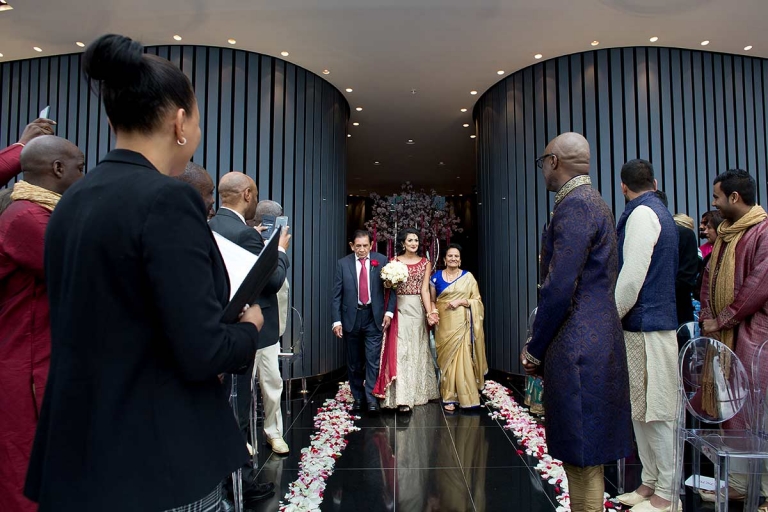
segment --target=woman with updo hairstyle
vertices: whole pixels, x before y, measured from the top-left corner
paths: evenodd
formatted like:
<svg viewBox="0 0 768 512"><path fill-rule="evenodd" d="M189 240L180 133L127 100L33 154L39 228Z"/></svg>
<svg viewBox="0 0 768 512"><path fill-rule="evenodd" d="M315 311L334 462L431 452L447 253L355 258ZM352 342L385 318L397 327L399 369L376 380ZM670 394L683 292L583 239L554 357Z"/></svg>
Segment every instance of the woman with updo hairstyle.
<svg viewBox="0 0 768 512"><path fill-rule="evenodd" d="M397 309L384 338L379 375L373 394L381 398L381 407L389 409L398 409L402 412L410 412L415 405L421 405L439 397L433 360L430 349L427 325L434 325L438 320L435 308L431 302L429 292L429 277L431 273L431 263L419 254L420 243L418 231L412 228L407 228L400 231L396 238L396 248L397 256L393 259L406 265L408 269L408 279L396 288ZM387 300L395 300L395 296L391 295Z"/></svg>
<svg viewBox="0 0 768 512"><path fill-rule="evenodd" d="M49 376L24 493L44 511L219 511L223 480L250 458L227 400L228 394L217 376L244 369L253 360L263 319L257 305L247 310L235 325L220 322L230 294L226 270L207 222L204 201L191 186L170 178L183 172L200 141L199 112L192 85L180 69L161 57L145 54L140 44L120 35L104 35L91 44L83 55L84 76L100 94L115 137L115 149L102 157L100 163L64 195L50 219L45 240L45 274L49 293L52 349Z"/></svg>

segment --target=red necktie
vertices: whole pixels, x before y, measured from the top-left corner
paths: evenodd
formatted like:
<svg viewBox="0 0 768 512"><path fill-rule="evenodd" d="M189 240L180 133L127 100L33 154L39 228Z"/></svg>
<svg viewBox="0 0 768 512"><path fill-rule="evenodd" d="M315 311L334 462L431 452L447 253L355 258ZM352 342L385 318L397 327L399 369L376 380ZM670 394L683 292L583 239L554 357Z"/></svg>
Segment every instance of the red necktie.
<svg viewBox="0 0 768 512"><path fill-rule="evenodd" d="M361 264L361 270L359 276L359 298L362 305L367 305L370 301L368 285L368 274L366 266L366 258L360 258L359 260Z"/></svg>

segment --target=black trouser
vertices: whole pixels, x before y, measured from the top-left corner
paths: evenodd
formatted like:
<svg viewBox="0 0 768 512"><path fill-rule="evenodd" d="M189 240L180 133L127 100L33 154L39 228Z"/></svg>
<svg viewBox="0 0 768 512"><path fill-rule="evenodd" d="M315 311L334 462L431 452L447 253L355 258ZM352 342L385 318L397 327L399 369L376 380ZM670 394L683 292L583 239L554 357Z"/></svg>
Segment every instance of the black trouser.
<svg viewBox="0 0 768 512"><path fill-rule="evenodd" d="M254 365L255 360L252 360L243 374L239 374L235 375L237 384L237 402L238 422L244 442L249 443L250 441L249 434L250 420L252 412L252 397L251 384ZM254 470L251 463L247 463L242 468L243 489L246 490L254 478ZM231 375L225 375L225 388L231 392ZM227 484L227 490L231 489L231 479Z"/></svg>
<svg viewBox="0 0 768 512"><path fill-rule="evenodd" d="M353 330L343 332L347 343L347 353L348 371L351 391L355 400L363 401L364 395L370 405L376 403L376 399L373 395L373 390L378 376L381 353L382 335L381 326L374 321L372 308L370 306L366 308L357 310L355 322ZM365 387L363 390L363 380L365 380Z"/></svg>

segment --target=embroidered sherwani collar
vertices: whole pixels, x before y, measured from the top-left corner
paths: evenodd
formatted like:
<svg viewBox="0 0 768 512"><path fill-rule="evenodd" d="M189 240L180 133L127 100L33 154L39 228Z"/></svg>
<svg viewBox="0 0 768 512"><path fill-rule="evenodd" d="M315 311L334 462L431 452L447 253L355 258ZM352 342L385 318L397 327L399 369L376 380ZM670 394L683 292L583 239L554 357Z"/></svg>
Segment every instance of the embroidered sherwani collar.
<svg viewBox="0 0 768 512"><path fill-rule="evenodd" d="M557 193L555 197L555 205L559 204L567 195L578 187L585 185L591 185L591 179L589 175L580 175L573 178L566 183L561 188Z"/></svg>

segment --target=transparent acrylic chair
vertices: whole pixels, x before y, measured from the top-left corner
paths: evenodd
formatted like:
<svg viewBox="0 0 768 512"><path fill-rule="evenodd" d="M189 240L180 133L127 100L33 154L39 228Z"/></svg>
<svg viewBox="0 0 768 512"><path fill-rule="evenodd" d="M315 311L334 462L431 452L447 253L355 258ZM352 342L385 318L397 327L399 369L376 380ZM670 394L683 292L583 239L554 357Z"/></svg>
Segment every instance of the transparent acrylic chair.
<svg viewBox="0 0 768 512"><path fill-rule="evenodd" d="M761 407L764 402L757 378L756 388L752 390L746 369L736 355L725 345L711 338L699 337L689 340L681 351L679 358L680 387L676 425L677 441L675 445L675 481L681 481L683 474L682 455L686 442L694 449L693 460L694 487L699 489L700 457L702 453L714 464L716 489L715 495L716 511L728 511L728 483L731 466L734 462L744 467L738 471L747 473L748 479L747 493L743 510L752 511L757 509L760 492L760 477L763 465L768 458L768 440L761 433L764 413ZM719 425L741 414L748 428L738 430L717 428L685 428L685 410L701 422ZM677 512L678 502L673 500L671 511Z"/></svg>
<svg viewBox="0 0 768 512"><path fill-rule="evenodd" d="M234 504L235 512L243 512L243 498L242 475L242 469L241 467L232 473ZM231 375L231 388L229 402L234 414L236 423L239 423L237 401L238 392L236 375Z"/></svg>

